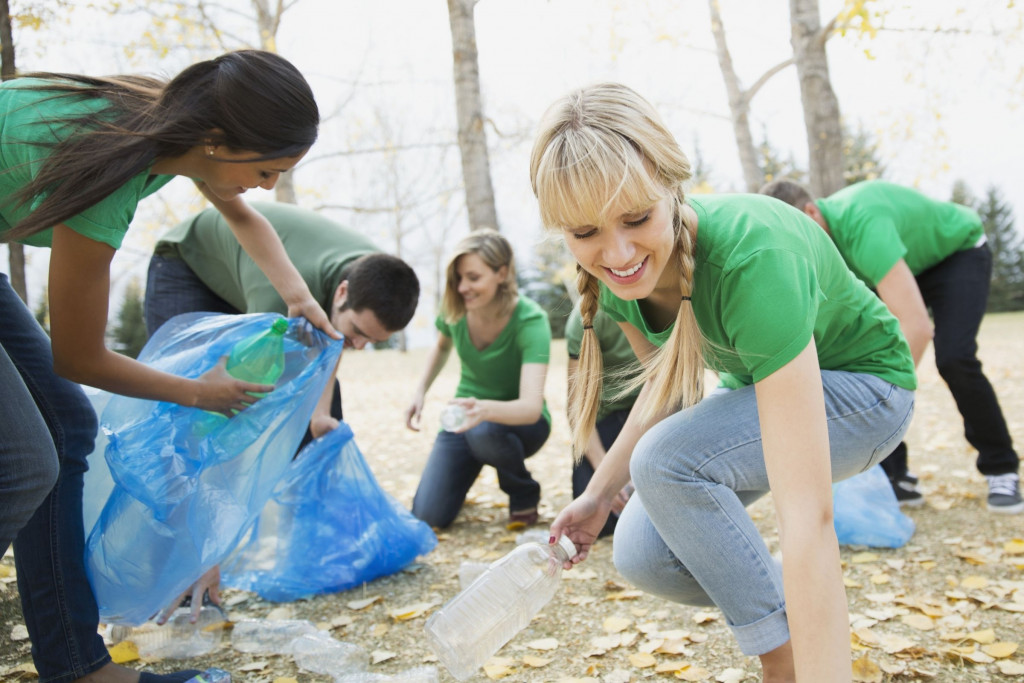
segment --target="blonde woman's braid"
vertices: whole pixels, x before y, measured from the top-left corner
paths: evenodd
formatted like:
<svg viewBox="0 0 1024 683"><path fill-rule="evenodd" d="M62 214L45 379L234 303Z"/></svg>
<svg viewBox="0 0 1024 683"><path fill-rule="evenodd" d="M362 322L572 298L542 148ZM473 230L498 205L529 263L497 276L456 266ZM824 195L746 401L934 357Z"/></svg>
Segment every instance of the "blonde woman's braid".
<svg viewBox="0 0 1024 683"><path fill-rule="evenodd" d="M572 440L574 456L578 461L583 455L589 436L596 423L602 386L602 359L599 342L593 327L593 321L598 311L600 291L599 280L578 266L576 282L581 296L579 307L584 328L581 343L577 371L569 393L569 411L572 433Z"/></svg>

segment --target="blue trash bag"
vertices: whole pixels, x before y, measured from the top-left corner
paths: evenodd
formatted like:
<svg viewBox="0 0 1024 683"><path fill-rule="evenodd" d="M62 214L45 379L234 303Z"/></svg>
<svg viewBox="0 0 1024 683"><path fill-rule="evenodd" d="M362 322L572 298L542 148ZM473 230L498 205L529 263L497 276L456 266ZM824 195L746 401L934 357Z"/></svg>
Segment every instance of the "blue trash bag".
<svg viewBox="0 0 1024 683"><path fill-rule="evenodd" d="M265 507L247 542L220 568L224 585L254 591L270 601L291 601L311 595L341 591L403 569L418 556L430 552L438 542L429 525L416 518L396 500L381 489L356 444L350 427L344 421L338 428L305 446Z"/></svg>
<svg viewBox="0 0 1024 683"><path fill-rule="evenodd" d="M209 412L168 403L112 395L99 420L107 441L105 457L114 485L87 540L86 567L104 623L139 625L153 616L209 569L223 561L244 536L289 466L327 381L331 381L343 344L312 328L304 319L295 318L284 336L284 370L273 391L233 418L219 420L211 431L197 431L196 425L209 425ZM237 342L267 329L278 316L273 314L221 315L191 313L176 317L161 327L146 345L138 358L153 368L194 379L214 366Z"/></svg>
<svg viewBox="0 0 1024 683"><path fill-rule="evenodd" d="M845 480L833 484L834 524L839 543L846 545L862 545L874 547L897 548L903 546L911 537L916 529L914 521L901 512L899 505L888 479L880 465L875 465L867 471Z"/></svg>
<svg viewBox="0 0 1024 683"><path fill-rule="evenodd" d="M114 482L106 463L104 455L108 439L101 423L94 444L94 449L88 458L88 469L84 475L83 504L83 515L84 537L88 537L114 487ZM110 399L114 395L106 391L83 385L82 389L90 400L98 417L102 415Z"/></svg>

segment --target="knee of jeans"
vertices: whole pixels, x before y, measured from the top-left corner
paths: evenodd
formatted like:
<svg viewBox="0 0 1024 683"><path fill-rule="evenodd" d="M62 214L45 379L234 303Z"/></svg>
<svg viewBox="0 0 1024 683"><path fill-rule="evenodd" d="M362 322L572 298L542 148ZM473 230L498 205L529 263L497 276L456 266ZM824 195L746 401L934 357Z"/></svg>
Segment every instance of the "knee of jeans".
<svg viewBox="0 0 1024 683"><path fill-rule="evenodd" d="M418 500L414 500L411 512L418 519L424 522L433 528L440 529L446 528L452 524L457 516L458 510L456 509L455 514L451 514L447 509L434 505L428 505L418 504Z"/></svg>
<svg viewBox="0 0 1024 683"><path fill-rule="evenodd" d="M56 452L51 447L42 449L37 456L30 459L30 465L22 471L23 489L26 493L31 495L36 501L35 507L43 501L53 488L59 476L59 463Z"/></svg>
<svg viewBox="0 0 1024 683"><path fill-rule="evenodd" d="M672 476L677 478L680 474L677 468L683 464L678 439L674 439L669 436L662 437L660 432L656 427L647 432L637 443L630 460L630 477L637 490L651 490L652 486L666 483ZM673 462L673 470L671 474L667 471L666 464L670 457Z"/></svg>
<svg viewBox="0 0 1024 683"><path fill-rule="evenodd" d="M697 606L714 606L713 602L697 581L689 573L683 565L673 558L665 558L651 557L649 553L635 544L621 542L617 536L613 549L613 561L617 571L633 585L644 592L676 603Z"/></svg>
<svg viewBox="0 0 1024 683"><path fill-rule="evenodd" d="M981 362L975 357L971 356L943 354L939 353L936 358L936 366L940 375L947 383L954 382L963 377L980 372Z"/></svg>

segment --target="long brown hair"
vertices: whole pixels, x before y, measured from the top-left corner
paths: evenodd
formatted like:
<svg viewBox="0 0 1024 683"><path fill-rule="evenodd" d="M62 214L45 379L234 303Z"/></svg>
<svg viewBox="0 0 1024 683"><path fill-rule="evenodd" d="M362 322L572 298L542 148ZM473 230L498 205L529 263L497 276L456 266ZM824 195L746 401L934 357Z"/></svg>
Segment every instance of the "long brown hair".
<svg viewBox="0 0 1024 683"><path fill-rule="evenodd" d="M179 157L196 145L211 144L262 155L251 161L294 156L309 148L316 140L320 114L308 83L291 63L276 54L258 50L241 50L192 65L170 81L138 76L92 77L61 73L25 74L47 82L19 86L17 80L6 87L22 87L47 93L46 99L102 99L105 106L44 122L76 131L59 142L47 144L52 149L36 175L11 198L21 206L42 198L38 206L2 237L6 241L21 239L56 225L102 200L159 159Z"/></svg>
<svg viewBox="0 0 1024 683"><path fill-rule="evenodd" d="M518 295L513 249L507 239L494 229L482 228L472 232L460 240L448 261L446 268L446 282L441 304L441 313L446 323L450 325L459 321L466 313L465 303L458 291L459 279L457 270L459 261L464 255L475 254L490 268L495 272L507 266L507 274L505 279L499 286L495 296L502 314L509 314L516 304Z"/></svg>
<svg viewBox="0 0 1024 683"><path fill-rule="evenodd" d="M670 339L646 363L640 382L651 384L640 419L646 423L667 405L677 409L697 403L703 395L704 343L689 301L693 281L695 244L682 210L685 197L682 185L691 178L690 163L652 106L636 92L621 84L603 83L576 90L554 103L543 116L531 156L531 180L544 224L553 229L585 225L601 225L608 221L613 208L625 202L636 208L649 206L668 195L672 200L675 253L679 274L680 302ZM579 267L577 279L584 330L579 357L579 369L569 397L574 449L580 455L595 424L601 393L602 361L598 339L591 326L599 304L600 289L598 279Z"/></svg>

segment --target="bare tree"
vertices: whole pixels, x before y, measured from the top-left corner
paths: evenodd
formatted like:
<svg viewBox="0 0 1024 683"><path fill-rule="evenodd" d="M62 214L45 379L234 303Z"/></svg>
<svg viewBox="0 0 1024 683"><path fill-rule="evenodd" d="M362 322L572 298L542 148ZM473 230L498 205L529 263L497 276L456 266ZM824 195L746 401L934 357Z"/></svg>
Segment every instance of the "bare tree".
<svg viewBox="0 0 1024 683"><path fill-rule="evenodd" d="M749 191L756 192L764 182L763 172L758 163L757 149L750 130L749 118L750 102L765 83L776 73L794 63L792 57L768 69L749 89L742 89L739 78L735 71L727 43L719 6L719 0L708 0L712 30L716 46L716 53L727 91L732 123L745 183Z"/></svg>
<svg viewBox="0 0 1024 683"><path fill-rule="evenodd" d="M7 81L16 76L15 57L9 0L0 0L0 79ZM13 242L8 243L10 278L10 282L13 289L23 301L28 302L25 269L25 257L23 245Z"/></svg>
<svg viewBox="0 0 1024 683"><path fill-rule="evenodd" d="M458 123L458 137L465 188L466 203L470 226L474 230L484 227L499 229L488 157L480 84L474 21L474 10L477 0L448 0L448 4L452 41L456 107Z"/></svg>
<svg viewBox="0 0 1024 683"><path fill-rule="evenodd" d="M790 0L791 30L791 42L796 63L807 136L809 161L809 182L812 193L818 196L827 196L844 187L842 145L843 141L838 100L831 85L825 45L834 26L821 27L817 0Z"/></svg>

